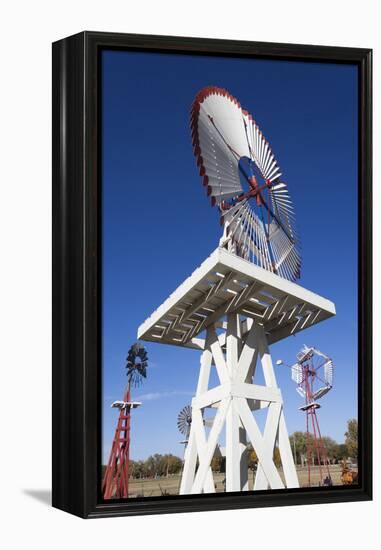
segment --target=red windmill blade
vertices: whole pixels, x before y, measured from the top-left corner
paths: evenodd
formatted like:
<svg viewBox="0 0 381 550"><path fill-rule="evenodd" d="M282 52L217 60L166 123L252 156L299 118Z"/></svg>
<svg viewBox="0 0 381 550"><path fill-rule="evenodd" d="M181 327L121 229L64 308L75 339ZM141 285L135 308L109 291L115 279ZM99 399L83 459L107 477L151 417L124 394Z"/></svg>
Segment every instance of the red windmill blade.
<svg viewBox="0 0 381 550"><path fill-rule="evenodd" d="M299 242L296 230L294 212L287 186L282 179L281 170L269 145L253 118L230 93L221 88L210 86L201 90L197 95L192 106L190 119L194 152L203 182L211 199L212 206L217 205L221 213L221 222L224 226L224 236L222 242L229 243L230 250L260 266L290 280L299 279L301 260L298 248Z"/></svg>

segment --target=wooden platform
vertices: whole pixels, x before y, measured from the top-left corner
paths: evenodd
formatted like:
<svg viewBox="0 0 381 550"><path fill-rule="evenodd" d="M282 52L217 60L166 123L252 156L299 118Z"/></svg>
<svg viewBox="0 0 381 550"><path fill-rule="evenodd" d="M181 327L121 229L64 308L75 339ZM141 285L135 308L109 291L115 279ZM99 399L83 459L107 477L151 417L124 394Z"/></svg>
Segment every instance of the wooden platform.
<svg viewBox="0 0 381 550"><path fill-rule="evenodd" d="M220 322L226 314L236 312L247 318L252 318L263 324L269 344L276 342L335 315L335 305L330 301L300 286L274 274L228 252L224 249L218 248L188 277L148 319L141 324L138 330L138 338L143 340L199 349L204 349L203 331L211 324Z"/></svg>

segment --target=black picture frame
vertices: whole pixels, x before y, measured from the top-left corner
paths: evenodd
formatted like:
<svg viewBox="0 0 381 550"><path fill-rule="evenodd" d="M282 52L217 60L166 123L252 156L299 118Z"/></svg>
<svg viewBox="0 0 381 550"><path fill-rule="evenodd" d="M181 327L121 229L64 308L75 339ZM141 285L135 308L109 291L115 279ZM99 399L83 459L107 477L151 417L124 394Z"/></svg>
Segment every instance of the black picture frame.
<svg viewBox="0 0 381 550"><path fill-rule="evenodd" d="M53 43L53 362L53 506L84 518L213 510L368 500L372 498L372 190L372 50L366 49L253 42L194 38L91 32L83 32ZM359 317L359 382L358 387L359 409L359 482L356 486L254 492L132 499L128 501L102 502L100 495L101 356L100 351L101 291L100 210L101 202L100 181L101 163L99 154L101 137L99 113L100 73L99 52L104 48L216 55L316 62L357 64L359 73L359 204L358 208L359 234Z"/></svg>

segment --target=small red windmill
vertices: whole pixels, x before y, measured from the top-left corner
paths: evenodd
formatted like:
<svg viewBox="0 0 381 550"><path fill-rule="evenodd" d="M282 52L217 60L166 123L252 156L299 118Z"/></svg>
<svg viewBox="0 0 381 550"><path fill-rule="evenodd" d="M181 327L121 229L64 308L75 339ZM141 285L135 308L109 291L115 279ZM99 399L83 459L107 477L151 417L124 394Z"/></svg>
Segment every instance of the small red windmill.
<svg viewBox="0 0 381 550"><path fill-rule="evenodd" d="M111 407L120 409L119 416L108 463L103 480L102 489L103 499L120 498L128 498L129 470L130 431L131 419L131 410L139 407L142 403L131 400L131 388L139 386L144 378L146 378L146 371L148 364L148 358L147 353L144 347L136 342L130 349L128 353L126 366L128 382L123 401L113 401Z"/></svg>
<svg viewBox="0 0 381 550"><path fill-rule="evenodd" d="M332 485L332 481L330 472L328 455L324 440L321 435L320 428L316 411L321 407L319 400L332 389L333 379L333 362L328 356L315 348L304 346L297 355L297 363L291 366L291 375L292 379L297 385L297 391L305 401L304 405L298 408L306 414L306 443L308 474L308 485L311 485L311 473L316 458L319 474L319 485Z"/></svg>

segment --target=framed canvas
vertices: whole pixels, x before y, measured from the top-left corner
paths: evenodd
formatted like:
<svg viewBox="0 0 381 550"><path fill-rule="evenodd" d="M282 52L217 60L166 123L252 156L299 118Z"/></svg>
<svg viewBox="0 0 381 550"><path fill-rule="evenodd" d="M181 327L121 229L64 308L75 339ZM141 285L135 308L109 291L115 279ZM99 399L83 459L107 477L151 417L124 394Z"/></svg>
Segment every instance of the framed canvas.
<svg viewBox="0 0 381 550"><path fill-rule="evenodd" d="M367 500L372 499L371 149L371 50L364 49L90 32L84 32L53 43L53 506L84 518Z"/></svg>

